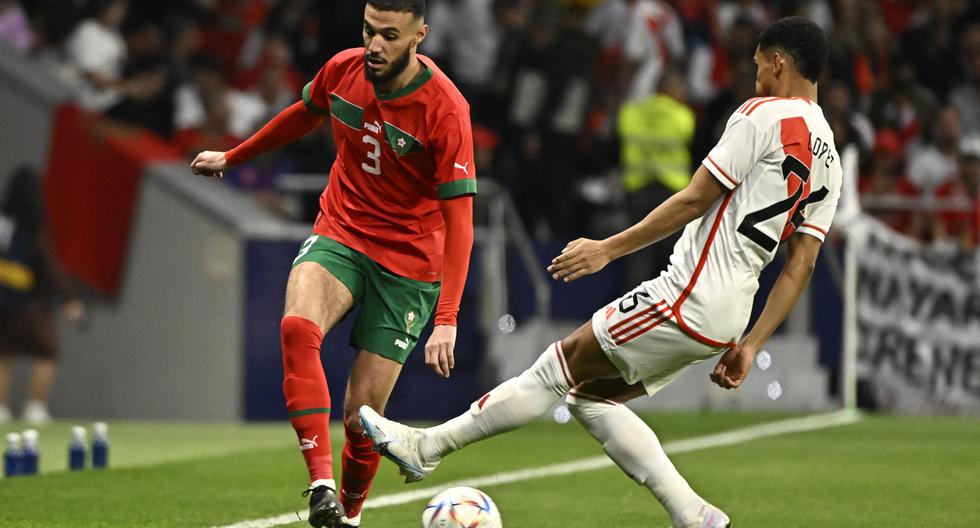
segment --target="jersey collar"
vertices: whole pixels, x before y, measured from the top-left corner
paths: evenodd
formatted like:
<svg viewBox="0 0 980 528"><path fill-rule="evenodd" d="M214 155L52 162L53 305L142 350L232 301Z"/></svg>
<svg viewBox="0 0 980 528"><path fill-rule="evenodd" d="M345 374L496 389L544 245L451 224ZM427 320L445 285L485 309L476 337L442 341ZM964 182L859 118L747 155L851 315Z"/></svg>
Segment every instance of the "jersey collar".
<svg viewBox="0 0 980 528"><path fill-rule="evenodd" d="M422 63L423 70L412 82L397 90L388 94L382 94L378 91L377 86L374 86L374 91L377 99L384 101L395 99L412 93L417 90L433 77L433 72L429 67Z"/></svg>

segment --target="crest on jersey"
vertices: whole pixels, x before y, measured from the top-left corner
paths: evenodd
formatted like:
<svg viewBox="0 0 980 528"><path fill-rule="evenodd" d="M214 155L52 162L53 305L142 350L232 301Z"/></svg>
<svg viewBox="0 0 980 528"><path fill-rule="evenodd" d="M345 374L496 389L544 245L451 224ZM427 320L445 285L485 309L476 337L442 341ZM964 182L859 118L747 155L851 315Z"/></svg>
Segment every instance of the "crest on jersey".
<svg viewBox="0 0 980 528"><path fill-rule="evenodd" d="M385 121L384 125L386 142L389 144L397 156L401 157L416 152L421 152L423 148L422 142L407 132L398 127Z"/></svg>
<svg viewBox="0 0 980 528"><path fill-rule="evenodd" d="M405 314L404 320L406 325L406 333L411 333L411 329L415 323L417 317L414 311L410 310Z"/></svg>

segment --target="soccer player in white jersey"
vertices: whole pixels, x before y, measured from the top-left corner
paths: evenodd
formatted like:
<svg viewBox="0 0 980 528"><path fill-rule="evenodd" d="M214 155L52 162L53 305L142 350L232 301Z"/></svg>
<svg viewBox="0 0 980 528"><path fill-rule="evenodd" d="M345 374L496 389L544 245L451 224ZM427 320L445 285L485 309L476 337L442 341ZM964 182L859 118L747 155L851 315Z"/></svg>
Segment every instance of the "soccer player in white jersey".
<svg viewBox="0 0 980 528"><path fill-rule="evenodd" d="M612 260L655 243L685 225L667 271L597 311L590 322L548 348L531 367L474 402L467 413L430 429L414 429L383 418L367 406L360 409L361 420L377 449L400 466L408 481L424 479L442 458L468 444L521 426L547 412L563 396L574 416L628 475L651 490L678 527L729 527L729 516L696 494L668 460L655 433L622 403L644 394L651 395L675 378L684 367L721 354L710 380L727 389L739 387L750 370L755 355L790 312L810 278L820 248L833 218L841 187L841 167L831 131L817 102L817 82L827 58L827 42L822 30L808 19L792 17L778 20L760 34L755 52L757 97L745 102L730 118L722 138L695 173L689 186L664 202L639 223L603 241L580 239L570 242L549 268L555 278L568 282L600 270ZM744 336L760 271L771 261L780 242L787 243L788 257L758 321Z"/></svg>

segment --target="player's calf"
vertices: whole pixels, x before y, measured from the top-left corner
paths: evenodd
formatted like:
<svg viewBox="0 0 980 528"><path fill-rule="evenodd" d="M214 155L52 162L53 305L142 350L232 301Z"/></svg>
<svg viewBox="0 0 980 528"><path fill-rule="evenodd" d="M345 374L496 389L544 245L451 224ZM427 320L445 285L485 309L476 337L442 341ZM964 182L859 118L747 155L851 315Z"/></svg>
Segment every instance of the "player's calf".
<svg viewBox="0 0 980 528"><path fill-rule="evenodd" d="M352 519L359 523L360 513L379 467L381 455L374 450L372 440L365 435L356 412L349 416L345 416L345 432L346 440L342 458L342 475L341 500L349 526L358 526Z"/></svg>

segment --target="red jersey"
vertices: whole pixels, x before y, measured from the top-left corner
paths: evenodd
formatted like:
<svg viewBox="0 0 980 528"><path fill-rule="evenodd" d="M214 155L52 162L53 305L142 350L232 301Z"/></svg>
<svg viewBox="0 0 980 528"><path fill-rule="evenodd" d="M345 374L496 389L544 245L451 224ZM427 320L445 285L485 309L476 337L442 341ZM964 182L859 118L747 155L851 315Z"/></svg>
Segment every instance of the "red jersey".
<svg viewBox="0 0 980 528"><path fill-rule="evenodd" d="M314 225L314 233L326 236L367 255L380 265L401 276L427 282L440 281L446 232L438 200L476 193L473 146L468 104L452 82L428 57L418 56L425 67L419 76L403 89L381 96L365 75L364 48L355 48L341 52L328 61L303 92L303 101L310 111L330 116L338 154L330 173L330 180L320 200L321 211Z"/></svg>

